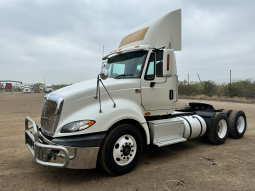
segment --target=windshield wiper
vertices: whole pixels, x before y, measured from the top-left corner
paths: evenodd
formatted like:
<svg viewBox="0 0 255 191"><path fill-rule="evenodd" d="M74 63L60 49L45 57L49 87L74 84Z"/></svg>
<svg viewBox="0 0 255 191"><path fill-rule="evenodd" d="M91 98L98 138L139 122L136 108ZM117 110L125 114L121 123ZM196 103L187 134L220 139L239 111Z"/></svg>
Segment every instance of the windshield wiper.
<svg viewBox="0 0 255 191"><path fill-rule="evenodd" d="M117 79L118 77L127 76L133 76L133 74L122 74L117 76L113 79Z"/></svg>

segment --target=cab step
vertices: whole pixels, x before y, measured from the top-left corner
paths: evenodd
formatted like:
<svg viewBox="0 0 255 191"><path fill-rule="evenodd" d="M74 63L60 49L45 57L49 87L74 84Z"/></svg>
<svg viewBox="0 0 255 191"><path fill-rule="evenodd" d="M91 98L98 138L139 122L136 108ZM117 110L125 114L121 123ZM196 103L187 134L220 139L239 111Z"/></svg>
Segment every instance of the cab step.
<svg viewBox="0 0 255 191"><path fill-rule="evenodd" d="M159 147L160 147L173 144L181 142L184 142L188 140L184 138L175 138L177 139L166 140L168 141L157 142L153 144L156 145Z"/></svg>

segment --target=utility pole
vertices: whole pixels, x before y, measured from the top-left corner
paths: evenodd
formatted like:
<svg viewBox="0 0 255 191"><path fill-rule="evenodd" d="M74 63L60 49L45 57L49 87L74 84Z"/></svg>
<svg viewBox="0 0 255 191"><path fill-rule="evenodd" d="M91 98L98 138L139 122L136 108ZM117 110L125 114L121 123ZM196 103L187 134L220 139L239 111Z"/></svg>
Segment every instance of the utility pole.
<svg viewBox="0 0 255 191"><path fill-rule="evenodd" d="M202 83L198 73L197 74L200 81L202 87Z"/></svg>
<svg viewBox="0 0 255 191"><path fill-rule="evenodd" d="M232 93L231 86L231 69L230 72L230 97L231 95L231 91Z"/></svg>
<svg viewBox="0 0 255 191"><path fill-rule="evenodd" d="M189 93L189 73L188 75L188 95Z"/></svg>

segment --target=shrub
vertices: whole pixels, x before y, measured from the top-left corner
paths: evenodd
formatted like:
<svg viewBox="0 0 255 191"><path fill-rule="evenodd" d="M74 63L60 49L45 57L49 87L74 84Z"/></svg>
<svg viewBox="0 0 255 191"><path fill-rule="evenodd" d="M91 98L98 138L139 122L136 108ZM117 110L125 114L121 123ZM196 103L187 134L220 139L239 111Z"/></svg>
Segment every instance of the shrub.
<svg viewBox="0 0 255 191"><path fill-rule="evenodd" d="M221 96L228 96L249 97L254 97L255 99L255 81L250 80L252 79L249 79L245 80L237 80L232 82L231 85L231 89L230 87L230 83L219 83L217 84L213 81L202 81L202 83L195 82L191 82L189 85L186 80L184 81L179 81L179 85L178 88L179 94L186 95L195 95L204 94L207 96L216 96L214 95Z"/></svg>

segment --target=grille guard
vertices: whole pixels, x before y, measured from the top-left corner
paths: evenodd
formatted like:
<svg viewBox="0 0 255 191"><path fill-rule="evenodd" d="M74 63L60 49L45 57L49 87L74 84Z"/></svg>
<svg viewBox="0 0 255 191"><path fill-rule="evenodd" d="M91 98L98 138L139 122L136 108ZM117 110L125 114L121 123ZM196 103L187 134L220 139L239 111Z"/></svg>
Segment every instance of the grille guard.
<svg viewBox="0 0 255 191"><path fill-rule="evenodd" d="M52 145L48 145L40 143L39 137L38 134L38 127L35 121L31 119L31 118L27 116L25 120L25 142L28 148L34 157L37 163L41 164L41 165L57 167L62 168L66 167L69 163L69 153L67 149L65 147ZM41 156L43 155L43 150L46 150L44 149L49 149L62 151L64 153L61 158L64 158L64 163L56 163L46 162L42 160L41 159L45 156ZM29 122L33 125L32 126L28 126ZM29 130L33 128L33 132Z"/></svg>

